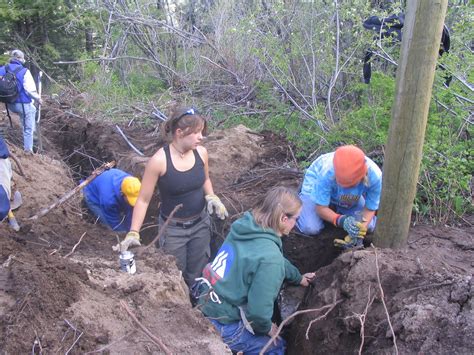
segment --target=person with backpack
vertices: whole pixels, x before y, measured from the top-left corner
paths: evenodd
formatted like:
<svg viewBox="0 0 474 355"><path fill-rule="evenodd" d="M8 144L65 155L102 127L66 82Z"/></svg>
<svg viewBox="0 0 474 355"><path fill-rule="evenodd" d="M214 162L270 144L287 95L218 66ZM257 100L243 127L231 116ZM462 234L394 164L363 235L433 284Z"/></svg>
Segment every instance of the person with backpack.
<svg viewBox="0 0 474 355"><path fill-rule="evenodd" d="M196 277L199 277L203 268L209 259L211 234L209 214L215 213L221 219L225 219L229 215L224 205L214 193L212 183L209 176L208 154L206 148L201 145L207 126L205 116L201 115L196 109L176 106L173 110L171 116L162 126L162 133L164 138L168 143L157 151L149 160L144 171L142 186L137 202L134 208L131 229L119 247L122 251L131 246L140 246L140 230L157 184L161 202L158 222L161 230L166 222L168 223L163 235L159 241L159 246L167 253L176 257L177 265L182 272L186 284L191 287ZM176 210L179 205L183 206Z"/></svg>
<svg viewBox="0 0 474 355"><path fill-rule="evenodd" d="M104 172L97 177L84 188L83 193L84 201L91 212L98 218L100 222L108 226L113 230L118 231L128 231L130 228L133 209L137 200L141 186L140 180L119 169L114 168Z"/></svg>
<svg viewBox="0 0 474 355"><path fill-rule="evenodd" d="M0 67L0 100L6 104L8 116L10 111L18 114L22 128L24 144L24 149L27 154L33 154L33 136L35 129L36 106L32 103L34 99L41 106L43 102L37 91L35 83L30 70L24 67L25 59L24 53L20 50L16 49L11 52L11 57L8 64Z"/></svg>
<svg viewBox="0 0 474 355"><path fill-rule="evenodd" d="M368 158L360 148L352 145L346 145L338 148L333 152L322 155L315 160L307 170L304 177L300 195L303 202L303 210L295 226L305 235L318 235L325 226L323 222L328 222L345 230L349 234L344 240L336 239L334 244L343 248L349 248L362 245L364 236L375 229L376 221L375 214L379 207L382 183L382 172L375 162Z"/></svg>
<svg viewBox="0 0 474 355"><path fill-rule="evenodd" d="M283 255L282 237L292 230L301 210L302 203L296 192L285 187L277 187L272 189L254 209L245 213L231 225L230 231L212 263L207 264L201 276L193 286L193 296L198 298L199 308L220 334L223 340L234 353L257 354L261 352L271 338L278 335L278 327L272 320L275 302L284 281L307 287L315 277L315 273L307 273L303 275ZM284 354L286 346L284 338L276 337L266 351L270 354Z"/></svg>

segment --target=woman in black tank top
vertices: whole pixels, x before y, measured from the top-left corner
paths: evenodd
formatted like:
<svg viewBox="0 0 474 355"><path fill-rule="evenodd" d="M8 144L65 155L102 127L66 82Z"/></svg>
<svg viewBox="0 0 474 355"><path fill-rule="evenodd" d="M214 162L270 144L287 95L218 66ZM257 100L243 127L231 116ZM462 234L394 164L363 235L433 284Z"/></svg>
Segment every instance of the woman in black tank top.
<svg viewBox="0 0 474 355"><path fill-rule="evenodd" d="M175 256L177 260L178 268L182 271L186 283L190 286L194 283L194 279L200 276L203 268L208 261L210 250L210 226L209 213L215 212L219 218L224 219L227 215L226 208L214 193L209 175L207 150L201 145L204 133L207 127L205 118L193 109L175 109L170 118L162 125L162 133L169 144L160 149L151 157L146 166L139 196L134 208L130 232L122 243L122 251L133 245L139 245L139 231L142 225L156 185L158 184L161 202L159 223L161 229L165 221L169 219L168 225L159 242L164 251ZM180 204L182 205L170 219L171 212Z"/></svg>

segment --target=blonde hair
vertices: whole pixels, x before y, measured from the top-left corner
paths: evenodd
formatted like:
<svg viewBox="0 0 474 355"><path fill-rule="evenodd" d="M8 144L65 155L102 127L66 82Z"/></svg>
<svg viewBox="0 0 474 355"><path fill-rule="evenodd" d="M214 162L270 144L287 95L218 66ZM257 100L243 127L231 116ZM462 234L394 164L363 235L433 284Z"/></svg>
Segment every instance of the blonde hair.
<svg viewBox="0 0 474 355"><path fill-rule="evenodd" d="M275 232L280 233L282 228L281 223L281 218L283 214L290 218L297 214L302 205L302 201L294 190L284 187L276 187L269 191L264 199L253 209L252 213L257 224L264 228L269 228L274 230Z"/></svg>
<svg viewBox="0 0 474 355"><path fill-rule="evenodd" d="M172 141L176 132L178 128L183 131L185 136L190 134L195 133L202 131L204 136L207 132L207 122L205 116L199 114L197 110L192 108L187 108L178 106L173 109L169 119L162 125L161 129L161 133L164 140L168 142Z"/></svg>

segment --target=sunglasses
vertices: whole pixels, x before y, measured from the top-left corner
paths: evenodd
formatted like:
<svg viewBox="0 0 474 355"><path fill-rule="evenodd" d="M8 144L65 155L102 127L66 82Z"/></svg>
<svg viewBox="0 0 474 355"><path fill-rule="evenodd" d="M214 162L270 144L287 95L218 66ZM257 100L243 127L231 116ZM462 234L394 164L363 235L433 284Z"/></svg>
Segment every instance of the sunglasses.
<svg viewBox="0 0 474 355"><path fill-rule="evenodd" d="M176 122L178 121L183 117L187 115L194 115L199 114L198 110L194 109L195 108L191 108L189 109L179 116L175 121Z"/></svg>

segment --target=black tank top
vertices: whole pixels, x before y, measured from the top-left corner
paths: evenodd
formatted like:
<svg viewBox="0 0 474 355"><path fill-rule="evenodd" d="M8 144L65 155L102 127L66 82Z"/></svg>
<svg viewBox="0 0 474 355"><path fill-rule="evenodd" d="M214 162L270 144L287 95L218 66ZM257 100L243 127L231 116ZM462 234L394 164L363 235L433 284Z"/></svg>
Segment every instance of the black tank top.
<svg viewBox="0 0 474 355"><path fill-rule="evenodd" d="M169 145L165 145L164 149L167 165L165 174L158 179L158 184L161 200L161 215L167 217L171 213L175 206L181 203L183 206L173 215L177 218L187 218L198 215L203 210L205 203L203 186L205 181L204 163L201 158L197 150L193 150L195 161L194 166L190 169L183 172L176 170L172 162Z"/></svg>

